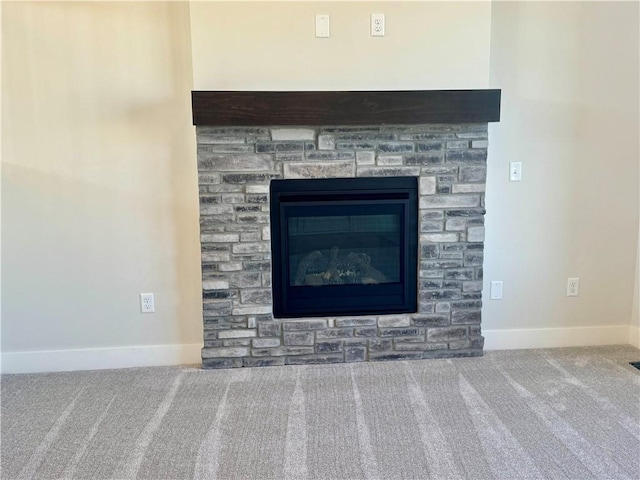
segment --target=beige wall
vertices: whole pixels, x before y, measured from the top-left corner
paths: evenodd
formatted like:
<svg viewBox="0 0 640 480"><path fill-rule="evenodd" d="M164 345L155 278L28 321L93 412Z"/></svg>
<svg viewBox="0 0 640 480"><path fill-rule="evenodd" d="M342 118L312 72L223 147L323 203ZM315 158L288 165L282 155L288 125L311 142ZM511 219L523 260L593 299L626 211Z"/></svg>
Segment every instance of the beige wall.
<svg viewBox="0 0 640 480"><path fill-rule="evenodd" d="M634 288L633 303L631 319L631 324L633 327L640 328L640 230L639 228L638 236L639 240L638 245L636 261ZM635 339L638 341L638 345L640 348L640 343L639 339ZM631 332L636 333L640 334L640 332Z"/></svg>
<svg viewBox="0 0 640 480"><path fill-rule="evenodd" d="M199 253L194 129L190 124L190 92L192 85L188 4L180 3L3 3L2 41L2 213L3 233L2 352L144 345L201 343L202 339L199 281ZM139 292L155 292L156 314L139 314Z"/></svg>
<svg viewBox="0 0 640 480"><path fill-rule="evenodd" d="M561 3L499 2L492 7L491 87L502 88L502 120L490 128L489 170L486 226L485 289L491 279L504 280L504 301L484 301L483 329L494 329L628 325L631 312L638 233L639 79L638 3L580 2ZM510 161L523 161L523 182L508 183L508 165ZM580 297L566 298L566 281L569 276L580 277Z"/></svg>
<svg viewBox="0 0 640 480"><path fill-rule="evenodd" d="M194 85L197 90L306 90L447 89L483 88L488 87L491 6L489 2L192 2L191 11ZM370 13L384 13L386 17L386 37L371 37L369 33ZM319 39L314 36L315 14L329 14L331 37Z"/></svg>

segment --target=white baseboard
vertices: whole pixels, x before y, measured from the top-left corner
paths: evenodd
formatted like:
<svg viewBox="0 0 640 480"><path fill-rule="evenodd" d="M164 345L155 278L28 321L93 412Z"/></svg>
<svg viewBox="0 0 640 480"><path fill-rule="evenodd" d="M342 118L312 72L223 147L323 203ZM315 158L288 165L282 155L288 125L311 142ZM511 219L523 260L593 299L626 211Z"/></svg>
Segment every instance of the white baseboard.
<svg viewBox="0 0 640 480"><path fill-rule="evenodd" d="M1 356L0 372L5 373L29 373L59 371L90 370L172 365L201 364L201 344L182 344L180 345L164 345L41 351L3 352ZM483 330L486 350L493 350L587 346L622 344L630 344L640 349L640 328L628 325L612 326L493 330Z"/></svg>
<svg viewBox="0 0 640 480"><path fill-rule="evenodd" d="M2 373L27 373L61 371L90 370L137 367L172 365L201 364L201 344L181 344L177 345L161 345L103 348L96 348L42 351L2 352L0 369Z"/></svg>
<svg viewBox="0 0 640 480"><path fill-rule="evenodd" d="M632 333L630 325L578 327L560 328L518 329L492 330L481 330L485 339L484 350L498 350L565 347L625 344L634 344L630 341ZM637 332L635 337L637 342L639 338Z"/></svg>
<svg viewBox="0 0 640 480"><path fill-rule="evenodd" d="M635 347L640 349L640 327L632 325L629 328L629 344L630 344Z"/></svg>

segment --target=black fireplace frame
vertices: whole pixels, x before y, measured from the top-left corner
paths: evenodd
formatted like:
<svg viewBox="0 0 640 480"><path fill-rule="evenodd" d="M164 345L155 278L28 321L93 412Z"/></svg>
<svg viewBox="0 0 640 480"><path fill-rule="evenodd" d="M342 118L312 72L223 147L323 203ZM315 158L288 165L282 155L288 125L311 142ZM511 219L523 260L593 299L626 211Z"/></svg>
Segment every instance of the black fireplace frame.
<svg viewBox="0 0 640 480"><path fill-rule="evenodd" d="M271 232L273 312L275 318L315 317L331 315L342 316L401 313L413 313L417 312L418 252L418 183L416 177L367 177L363 178L352 178L272 180L270 186L270 210ZM313 207L315 211L358 208L366 210L398 211L401 226L400 263L400 282L366 285L292 286L289 278L287 220L299 207Z"/></svg>

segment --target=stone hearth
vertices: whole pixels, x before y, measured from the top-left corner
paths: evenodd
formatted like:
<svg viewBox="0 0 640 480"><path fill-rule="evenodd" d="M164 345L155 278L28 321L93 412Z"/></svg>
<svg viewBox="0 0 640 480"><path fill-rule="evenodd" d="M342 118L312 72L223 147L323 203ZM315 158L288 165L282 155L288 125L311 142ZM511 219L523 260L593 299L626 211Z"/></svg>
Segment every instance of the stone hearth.
<svg viewBox="0 0 640 480"><path fill-rule="evenodd" d="M394 125L379 124L363 125L359 114L344 123L325 126L284 123L282 114L276 126L266 125L264 117L254 122L255 112L220 107L222 119L213 114L209 104L199 113L194 91L194 122L197 126L198 165L200 198L204 331L203 368L463 357L482 355L483 339L481 332L482 276L484 230L484 199L488 140L486 122L499 120L499 90L496 108L488 115L465 114L473 123L452 119L440 109L432 116L430 99L423 105L405 102L421 118L446 118L444 122ZM309 318L274 318L272 300L269 189L271 179L300 179L417 176L419 187L418 309L415 313ZM396 112L361 95L354 110L373 109L371 116L397 118ZM332 116L332 108L321 111L321 122ZM464 111L474 102L462 102L457 105ZM264 112L274 110L260 102L256 102ZM222 94L225 101L234 94Z"/></svg>

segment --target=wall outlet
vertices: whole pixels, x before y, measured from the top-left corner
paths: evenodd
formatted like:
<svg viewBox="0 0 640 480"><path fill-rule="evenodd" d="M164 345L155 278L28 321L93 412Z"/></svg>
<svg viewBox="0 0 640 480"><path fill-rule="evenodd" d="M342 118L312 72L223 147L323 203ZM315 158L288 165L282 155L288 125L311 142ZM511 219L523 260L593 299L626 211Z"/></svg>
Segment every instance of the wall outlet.
<svg viewBox="0 0 640 480"><path fill-rule="evenodd" d="M490 299L495 300L501 300L503 297L503 282L501 281L491 281L490 288Z"/></svg>
<svg viewBox="0 0 640 480"><path fill-rule="evenodd" d="M151 313L155 312L154 297L154 293L140 293L140 308L142 313Z"/></svg>
<svg viewBox="0 0 640 480"><path fill-rule="evenodd" d="M568 278L567 285L567 296L578 296L579 294L579 278Z"/></svg>
<svg viewBox="0 0 640 480"><path fill-rule="evenodd" d="M371 14L371 36L385 36L385 15L381 13L376 14Z"/></svg>

